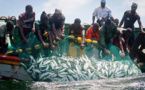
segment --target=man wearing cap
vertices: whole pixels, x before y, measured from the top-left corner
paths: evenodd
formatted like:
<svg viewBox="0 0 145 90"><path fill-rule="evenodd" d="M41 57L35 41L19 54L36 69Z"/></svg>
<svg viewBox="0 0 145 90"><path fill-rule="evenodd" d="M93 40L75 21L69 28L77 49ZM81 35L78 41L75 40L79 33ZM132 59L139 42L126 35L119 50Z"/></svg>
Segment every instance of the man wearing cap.
<svg viewBox="0 0 145 90"><path fill-rule="evenodd" d="M131 48L134 42L134 37L135 39L134 34L134 24L136 21L137 19L140 28L142 32L144 32L143 29L143 28L142 24L140 20L140 16L136 13L137 5L136 3L133 3L131 7L131 10L129 10L125 12L123 17L120 23L119 27L121 27L124 22L124 28L131 28L132 30L132 34L129 40L129 44L130 48Z"/></svg>
<svg viewBox="0 0 145 90"><path fill-rule="evenodd" d="M59 37L64 38L65 35L64 34L65 31L64 26L65 18L60 9L55 9L55 13L51 16L49 20L52 32L53 38L54 39L57 41L59 41Z"/></svg>
<svg viewBox="0 0 145 90"><path fill-rule="evenodd" d="M102 18L102 20L106 18L107 18L107 15L109 19L110 17L112 21L113 19L113 18L111 14L111 10L107 7L104 5L106 5L106 1L105 0L101 0L101 6L97 7L94 11L93 13L92 24L94 24L95 18L96 16L98 24Z"/></svg>
<svg viewBox="0 0 145 90"><path fill-rule="evenodd" d="M111 42L113 42L113 40L117 35L117 28L116 24L115 24L109 19L108 18L105 22L105 24L101 27L99 35L100 41L100 43L102 46L105 54L109 54L109 51L106 50L107 43L108 44Z"/></svg>

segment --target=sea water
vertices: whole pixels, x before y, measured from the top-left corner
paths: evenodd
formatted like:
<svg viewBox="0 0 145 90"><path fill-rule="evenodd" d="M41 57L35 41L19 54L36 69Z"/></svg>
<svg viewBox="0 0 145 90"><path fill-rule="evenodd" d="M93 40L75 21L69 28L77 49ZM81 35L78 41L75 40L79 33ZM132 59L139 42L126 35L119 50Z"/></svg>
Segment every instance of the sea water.
<svg viewBox="0 0 145 90"><path fill-rule="evenodd" d="M145 90L145 72L144 74L137 76L127 77L123 78L109 79L94 80L84 81L80 81L64 82L41 82L35 81L37 82L33 81L19 81L15 80L3 81L1 79L0 84L0 90Z"/></svg>

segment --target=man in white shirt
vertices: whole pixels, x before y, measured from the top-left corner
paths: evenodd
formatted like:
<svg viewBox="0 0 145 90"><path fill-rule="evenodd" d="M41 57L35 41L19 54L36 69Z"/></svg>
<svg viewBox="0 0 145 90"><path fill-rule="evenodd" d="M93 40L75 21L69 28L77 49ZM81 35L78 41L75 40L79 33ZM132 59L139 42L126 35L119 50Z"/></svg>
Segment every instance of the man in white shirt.
<svg viewBox="0 0 145 90"><path fill-rule="evenodd" d="M8 47L7 38L6 40L6 35L9 34L10 39L14 45L15 43L15 42L13 38L14 28L13 22L11 21L6 22L8 23L0 22L0 54L6 54L6 52Z"/></svg>
<svg viewBox="0 0 145 90"><path fill-rule="evenodd" d="M106 18L110 18L111 18L112 22L114 20L112 14L111 16L111 11L108 7L104 6L106 5L106 1L105 0L101 0L101 6L97 7L94 11L93 13L92 24L94 24L95 18L96 16L97 20L97 23L99 21L100 22L101 19L104 19L104 22ZM107 17L107 16L108 16L109 17ZM101 23L99 23L99 24L100 24Z"/></svg>

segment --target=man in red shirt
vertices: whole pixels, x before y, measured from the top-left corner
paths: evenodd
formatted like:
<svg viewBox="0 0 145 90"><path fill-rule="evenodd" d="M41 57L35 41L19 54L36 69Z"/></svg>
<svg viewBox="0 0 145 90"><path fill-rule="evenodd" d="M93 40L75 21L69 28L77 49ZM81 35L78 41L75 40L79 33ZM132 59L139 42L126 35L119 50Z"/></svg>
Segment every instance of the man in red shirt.
<svg viewBox="0 0 145 90"><path fill-rule="evenodd" d="M99 24L98 23L94 23L93 26L92 26L86 31L86 35L87 39L93 39L99 41L100 41L99 34L100 30L99 32Z"/></svg>
<svg viewBox="0 0 145 90"><path fill-rule="evenodd" d="M26 37L30 32L35 32L35 22L34 24L35 20L35 12L33 12L33 7L31 5L27 5L25 8L25 11L27 11L19 15L19 26L20 24L19 28L20 28L19 32L20 36L23 41L23 42L28 43L28 41Z"/></svg>

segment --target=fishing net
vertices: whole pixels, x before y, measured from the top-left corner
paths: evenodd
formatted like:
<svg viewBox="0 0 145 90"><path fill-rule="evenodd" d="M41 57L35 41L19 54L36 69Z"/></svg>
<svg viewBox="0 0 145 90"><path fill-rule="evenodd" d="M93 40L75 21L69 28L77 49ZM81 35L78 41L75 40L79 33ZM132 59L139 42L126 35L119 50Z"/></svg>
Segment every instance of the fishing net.
<svg viewBox="0 0 145 90"><path fill-rule="evenodd" d="M70 41L69 36L65 36L65 39L61 40L58 42L54 42L56 49L52 51L49 47L49 41L46 40L45 43L47 43L48 47L47 49L43 49L43 48L40 42L35 35L35 34L31 33L26 37L28 40L28 44L24 43L20 40L13 48L9 48L8 52L6 53L10 54L14 54L18 55L21 60L26 59L30 60L29 62L25 63L21 63L21 65L25 68L28 73L34 80L43 81L61 81L59 82L68 81L73 81L94 80L101 79L116 78L125 77L142 74L139 68L133 63L129 56L127 52L126 51L126 56L124 59L120 57L120 49L112 44L111 43L107 45L107 49L111 52L107 55L104 55L102 48L98 48L98 44L88 43L84 44L86 45L84 49L80 49L80 43L77 42L77 39L71 40Z"/></svg>

